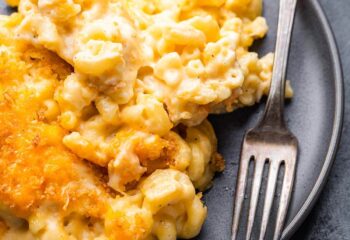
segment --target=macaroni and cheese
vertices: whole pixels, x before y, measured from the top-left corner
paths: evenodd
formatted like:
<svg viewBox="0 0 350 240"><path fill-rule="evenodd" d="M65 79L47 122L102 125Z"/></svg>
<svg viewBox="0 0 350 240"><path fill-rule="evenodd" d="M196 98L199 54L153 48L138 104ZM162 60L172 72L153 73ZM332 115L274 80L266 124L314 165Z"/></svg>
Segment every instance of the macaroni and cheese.
<svg viewBox="0 0 350 240"><path fill-rule="evenodd" d="M209 188L215 173L224 169L224 160L217 151L217 140L213 129L206 117L211 113L229 112L241 107L253 105L268 93L273 63L273 53L260 58L257 54L248 50L255 40L264 37L268 29L265 19L261 16L262 0L8 0L9 5L18 7L18 11L10 16L0 16L0 236L4 239L38 239L49 240L62 239L169 240L193 238L199 233L207 214L207 209L201 200L203 191ZM287 97L292 95L291 87L287 85Z"/></svg>

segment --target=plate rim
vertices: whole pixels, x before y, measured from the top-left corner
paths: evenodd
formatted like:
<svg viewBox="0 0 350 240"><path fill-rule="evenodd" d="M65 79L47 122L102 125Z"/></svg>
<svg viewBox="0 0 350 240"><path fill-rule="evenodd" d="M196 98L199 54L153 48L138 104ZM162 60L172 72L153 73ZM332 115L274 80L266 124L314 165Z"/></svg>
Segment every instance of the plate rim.
<svg viewBox="0 0 350 240"><path fill-rule="evenodd" d="M336 42L334 34L328 19L320 3L316 0L310 0L311 4L314 11L321 24L322 31L325 35L327 44L329 49L331 64L333 71L335 90L335 107L333 115L333 121L332 134L323 166L317 179L309 195L295 216L290 223L286 225L282 235L282 239L286 240L291 238L296 231L301 225L312 210L322 191L328 179L328 176L334 162L339 145L342 133L344 114L344 84L342 67L339 53L339 49Z"/></svg>

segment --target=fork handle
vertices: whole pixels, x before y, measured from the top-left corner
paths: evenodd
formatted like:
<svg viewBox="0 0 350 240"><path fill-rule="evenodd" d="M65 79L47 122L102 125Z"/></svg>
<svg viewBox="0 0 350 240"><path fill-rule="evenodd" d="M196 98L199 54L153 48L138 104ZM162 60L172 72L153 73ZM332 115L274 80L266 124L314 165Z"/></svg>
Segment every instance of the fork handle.
<svg viewBox="0 0 350 240"><path fill-rule="evenodd" d="M272 77L269 94L264 114L259 126L263 128L270 127L274 128L278 127L285 128L285 124L283 114L284 106L286 73L287 63L290 45L292 31L296 7L297 0L280 0L279 17L278 24L277 37L275 51L274 64Z"/></svg>

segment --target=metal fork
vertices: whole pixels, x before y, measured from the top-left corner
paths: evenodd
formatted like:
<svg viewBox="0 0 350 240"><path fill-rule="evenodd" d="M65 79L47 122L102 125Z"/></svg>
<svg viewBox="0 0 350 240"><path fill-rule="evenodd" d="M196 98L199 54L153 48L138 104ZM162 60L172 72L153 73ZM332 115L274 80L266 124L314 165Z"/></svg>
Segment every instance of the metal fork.
<svg viewBox="0 0 350 240"><path fill-rule="evenodd" d="M273 240L280 239L282 232L292 190L294 180L298 143L296 138L287 128L285 124L283 115L285 87L285 80L287 61L294 18L297 0L280 0L279 18L276 43L274 67L269 95L264 114L257 126L247 132L244 138L242 148L235 197L235 208L233 217L232 236L232 240L236 240L243 205L247 180L249 165L252 160L254 163L254 174L252 182L249 211L247 224L246 235L247 240L251 239L252 231L255 219L265 162L269 164L269 171L262 218L261 222L259 239L263 240L265 237L275 193L277 179L281 165L284 164L284 175Z"/></svg>

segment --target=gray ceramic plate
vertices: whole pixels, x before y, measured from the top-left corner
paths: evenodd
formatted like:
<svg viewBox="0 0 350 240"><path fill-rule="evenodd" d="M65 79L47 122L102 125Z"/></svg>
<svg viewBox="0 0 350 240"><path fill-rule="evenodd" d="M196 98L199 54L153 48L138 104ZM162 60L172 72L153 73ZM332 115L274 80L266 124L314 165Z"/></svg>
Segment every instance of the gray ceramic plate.
<svg viewBox="0 0 350 240"><path fill-rule="evenodd" d="M289 238L304 220L314 204L325 182L335 154L341 131L343 104L343 95L341 69L336 46L330 27L321 8L316 0L304 0L299 2L291 49L288 72L288 77L292 82L295 93L295 98L286 105L286 115L289 126L299 139L300 150L295 187L284 233L284 239ZM216 130L219 141L219 150L224 156L227 162L225 171L216 177L213 188L206 192L204 198L209 210L208 218L200 235L195 239L202 240L228 240L230 235L231 217L233 206L233 198L241 141L245 130L255 125L263 108L263 104L252 108L239 110L233 113L219 116L211 116L210 119ZM268 37L254 45L254 49L262 54L273 51L274 45L279 0L264 0L264 14L270 26ZM0 0L0 13L8 13L12 10L5 7L2 1Z"/></svg>
<svg viewBox="0 0 350 240"><path fill-rule="evenodd" d="M316 0L300 0L298 6L289 61L287 78L291 80L295 93L294 99L286 105L286 117L290 128L298 138L300 146L295 186L284 232L284 239L289 239L306 217L313 206L326 180L334 158L340 136L343 117L343 88L341 68L336 45L329 25L322 9ZM214 126L219 140L219 150L224 156L227 162L225 171L215 179L213 188L206 193L204 198L208 207L208 218L198 239L199 240L229 240L230 233L234 191L239 159L240 146L245 130L255 125L263 109L263 104L249 109L244 109L222 116L211 116L210 119ZM264 0L264 15L267 19L270 29L268 36L253 48L262 54L273 51L276 34L279 0ZM245 239L241 234L239 239ZM266 239L272 239L271 235Z"/></svg>

